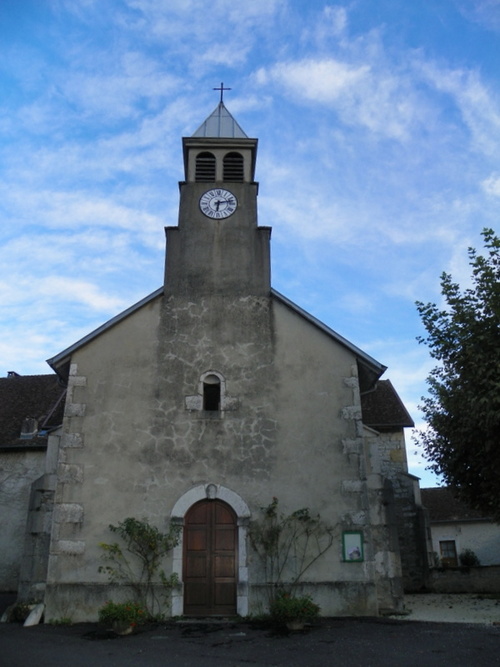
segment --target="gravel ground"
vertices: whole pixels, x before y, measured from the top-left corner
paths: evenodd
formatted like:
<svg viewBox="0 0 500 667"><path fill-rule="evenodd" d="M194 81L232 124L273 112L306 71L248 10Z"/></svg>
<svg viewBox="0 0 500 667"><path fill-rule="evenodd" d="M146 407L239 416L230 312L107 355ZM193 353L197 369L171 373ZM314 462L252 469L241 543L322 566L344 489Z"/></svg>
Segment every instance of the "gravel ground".
<svg viewBox="0 0 500 667"><path fill-rule="evenodd" d="M477 594L411 594L405 596L405 607L406 615L391 617L411 621L449 622L456 623L479 623L483 624L500 623L500 595L492 596Z"/></svg>

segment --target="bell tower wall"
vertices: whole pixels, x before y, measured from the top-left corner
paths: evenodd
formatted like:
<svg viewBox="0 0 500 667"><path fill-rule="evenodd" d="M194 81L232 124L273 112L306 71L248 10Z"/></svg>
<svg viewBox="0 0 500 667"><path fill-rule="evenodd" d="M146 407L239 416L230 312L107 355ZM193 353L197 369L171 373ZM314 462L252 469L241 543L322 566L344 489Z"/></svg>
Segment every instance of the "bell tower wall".
<svg viewBox="0 0 500 667"><path fill-rule="evenodd" d="M167 255L165 277L165 294L199 295L208 294L239 294L268 295L270 291L270 227L257 227L257 183L226 183L222 184L236 197L238 203L235 212L225 219L213 219L203 214L200 208L200 198L210 189L212 184L186 182L181 185L179 223L177 227L166 227Z"/></svg>

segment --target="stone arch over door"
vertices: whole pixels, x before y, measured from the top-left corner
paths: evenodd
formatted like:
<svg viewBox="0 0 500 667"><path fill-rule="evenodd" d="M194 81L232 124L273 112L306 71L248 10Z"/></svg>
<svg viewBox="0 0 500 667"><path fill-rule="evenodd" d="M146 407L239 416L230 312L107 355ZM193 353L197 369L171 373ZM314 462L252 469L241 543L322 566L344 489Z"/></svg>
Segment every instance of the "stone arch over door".
<svg viewBox="0 0 500 667"><path fill-rule="evenodd" d="M212 483L194 487L181 496L175 504L171 514L172 521L182 526L186 515L193 505L203 500L209 499L220 500L230 506L236 516L238 539L237 562L237 597L236 602L237 614L245 617L248 613L248 584L247 541L248 522L250 517L250 511L244 500L235 492L220 485ZM173 571L177 574L179 581L183 582L183 556L184 550L183 531L179 543L173 550ZM172 615L179 616L184 613L184 587L181 585L179 590L172 593Z"/></svg>

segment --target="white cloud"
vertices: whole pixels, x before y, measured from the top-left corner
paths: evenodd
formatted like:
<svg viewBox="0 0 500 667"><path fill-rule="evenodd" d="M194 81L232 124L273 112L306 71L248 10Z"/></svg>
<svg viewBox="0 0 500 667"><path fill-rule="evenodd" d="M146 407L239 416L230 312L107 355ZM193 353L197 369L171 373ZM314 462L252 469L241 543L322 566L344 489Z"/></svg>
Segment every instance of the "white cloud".
<svg viewBox="0 0 500 667"><path fill-rule="evenodd" d="M119 118L131 119L139 114L143 115L143 106L156 108L179 86L180 78L166 72L160 61L136 52L127 51L118 56L118 63L106 53L94 55L94 60L79 70L74 71L71 77L60 81L59 85L61 94L68 104L78 106L80 115L99 114L100 124ZM95 62L99 62L99 67L95 69Z"/></svg>
<svg viewBox="0 0 500 667"><path fill-rule="evenodd" d="M304 99L325 104L336 104L343 96L351 94L352 89L358 88L363 81L371 74L369 65L355 66L332 59L321 60L307 59L302 61L283 63L274 66L267 71L263 69L257 74L257 80L264 85L271 80L282 84L291 93Z"/></svg>
<svg viewBox="0 0 500 667"><path fill-rule="evenodd" d="M486 193L491 196L496 197L500 197L500 175L495 173L488 178L483 181L481 185Z"/></svg>
<svg viewBox="0 0 500 667"><path fill-rule="evenodd" d="M480 151L488 156L497 157L500 151L500 98L498 93L488 88L481 79L479 73L473 70L439 68L435 63L427 62L421 62L419 68L422 76L439 91L448 94L460 113L463 122L468 129L474 149Z"/></svg>
<svg viewBox="0 0 500 667"><path fill-rule="evenodd" d="M262 68L257 72L256 79L261 86L271 81L281 86L287 94L297 100L302 100L310 104L320 104L335 110L346 125L360 125L371 131L381 135L400 140L406 139L414 123L418 121L421 108L418 97L409 80L405 77L394 74L388 70L378 69L367 59L363 62L349 62L330 57L320 59L310 58L279 63L269 68Z"/></svg>
<svg viewBox="0 0 500 667"><path fill-rule="evenodd" d="M472 2L469 0L458 0L460 10L468 19L477 23L484 29L492 31L500 32L500 4L498 0L475 0Z"/></svg>
<svg viewBox="0 0 500 667"><path fill-rule="evenodd" d="M37 224L42 224L47 229L64 229L72 231L90 227L122 229L134 232L138 235L144 234L148 235L150 231L161 229L163 219L150 214L145 210L122 205L114 202L112 197L106 198L97 196L84 191L58 191L42 190L35 192L28 190L19 189L12 192L5 191L4 204L16 211L18 218L16 225L21 221L26 224L36 220Z"/></svg>
<svg viewBox="0 0 500 667"><path fill-rule="evenodd" d="M60 304L66 300L74 304L80 303L85 306L89 307L94 311L101 312L118 311L131 304L126 303L122 298L113 297L104 293L98 286L88 281L68 278L68 276L49 276L40 281L36 289L40 296L47 298L55 298Z"/></svg>
<svg viewBox="0 0 500 667"><path fill-rule="evenodd" d="M306 26L302 32L302 41L312 45L318 49L329 49L333 40L340 39L346 35L348 24L348 13L345 7L337 6L325 6L320 13L316 22L311 26Z"/></svg>

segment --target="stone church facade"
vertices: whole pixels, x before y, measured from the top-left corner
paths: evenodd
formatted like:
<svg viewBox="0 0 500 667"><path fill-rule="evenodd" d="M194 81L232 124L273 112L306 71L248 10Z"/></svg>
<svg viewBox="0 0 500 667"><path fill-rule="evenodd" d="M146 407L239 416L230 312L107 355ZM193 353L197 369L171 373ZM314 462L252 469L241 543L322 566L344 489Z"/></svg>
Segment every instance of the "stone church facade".
<svg viewBox="0 0 500 667"><path fill-rule="evenodd" d="M41 574L28 553L21 574L23 596L43 591L47 618L70 617L74 620L96 620L98 608L115 593L99 567L102 542L110 541L109 526L129 517L144 518L164 531L171 520L182 526L180 542L168 562L167 573L177 573L180 583L173 592L172 615L248 614L262 612L266 582L247 535L250 522L275 496L286 513L307 506L333 528L334 544L308 571L300 590L311 594L325 615L377 615L383 608L401 609L405 579L418 588L425 566L425 546L419 524L418 481L407 474L404 428L413 423L389 381L380 380L385 367L270 287L270 228L257 225L257 184L254 180L257 140L248 137L221 102L193 136L183 139L185 179L180 185L179 225L166 228L167 254L164 286L48 361L67 391L61 428L52 431L46 475L53 494L48 528L45 522L46 572ZM217 577L213 541L204 546L204 572L195 585L189 557L189 525L195 511L213 526L216 508L226 516L234 537L225 558L224 586ZM344 540L351 534L362 542L362 558L347 559Z"/></svg>

